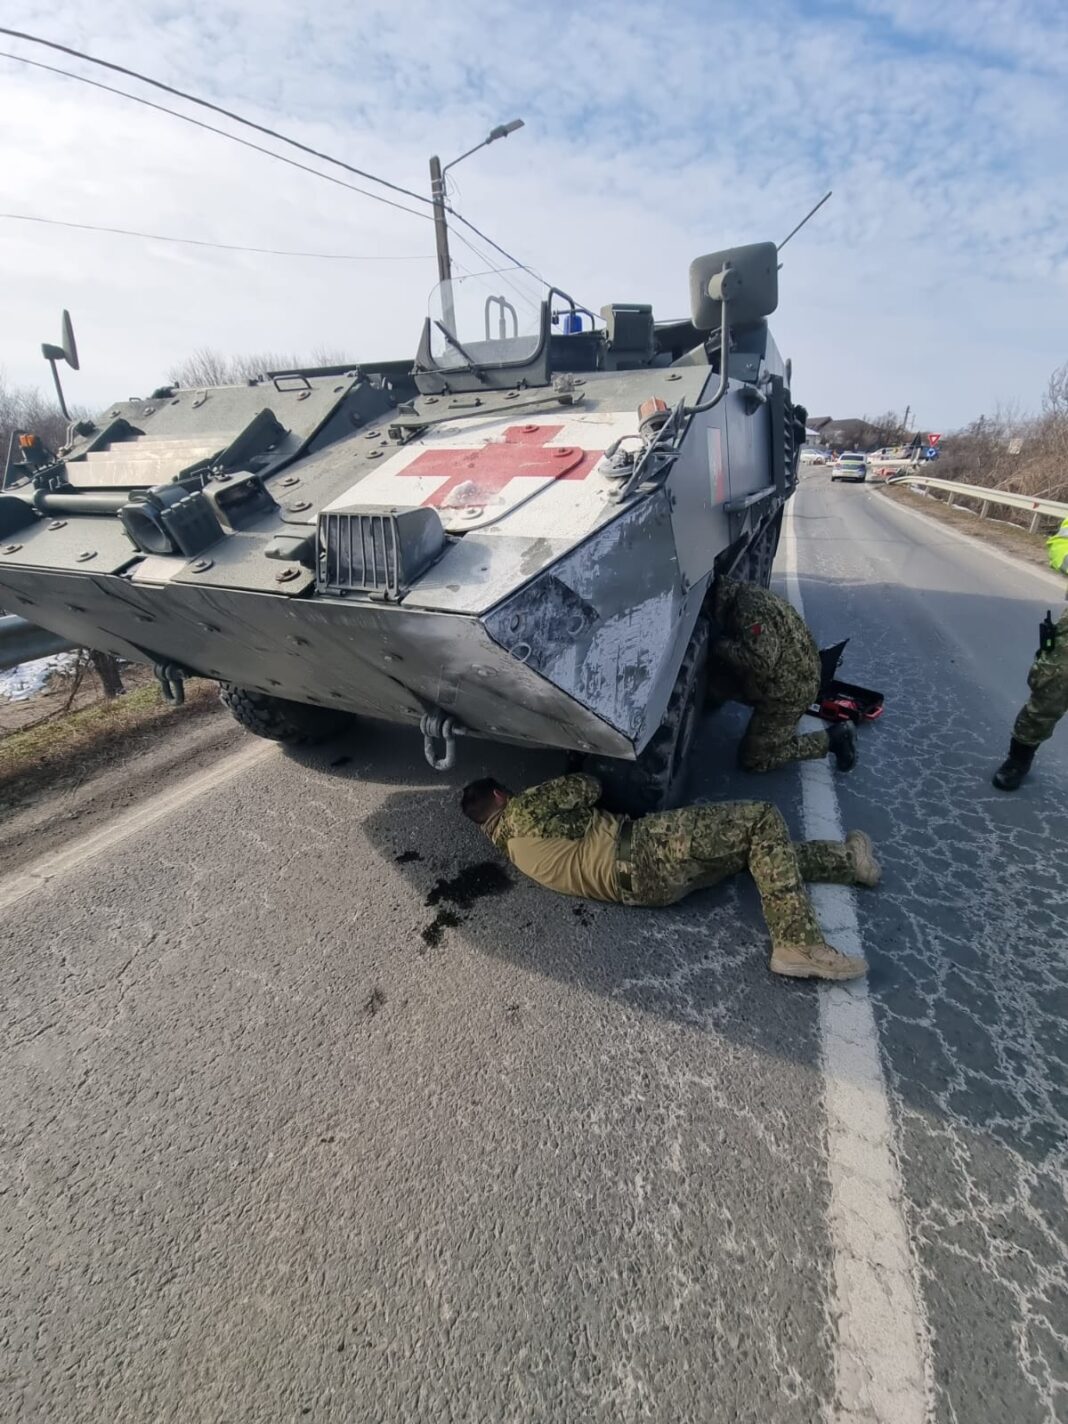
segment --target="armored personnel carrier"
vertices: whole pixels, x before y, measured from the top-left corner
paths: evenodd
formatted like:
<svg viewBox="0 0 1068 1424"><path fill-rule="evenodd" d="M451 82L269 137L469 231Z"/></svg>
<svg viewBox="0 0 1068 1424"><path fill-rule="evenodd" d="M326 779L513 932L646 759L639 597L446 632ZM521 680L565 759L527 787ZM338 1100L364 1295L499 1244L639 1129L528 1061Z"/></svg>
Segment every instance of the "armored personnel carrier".
<svg viewBox="0 0 1068 1424"><path fill-rule="evenodd" d="M67 443L54 455L29 434L13 439L0 491L0 605L74 642L154 665L166 697L180 698L186 677L217 679L227 707L251 732L285 741L314 739L361 715L420 727L432 766L452 766L460 735L567 750L593 763L616 803L642 809L669 803L679 787L702 698L709 637L705 602L716 570L767 583L806 425L765 319L777 306L777 248L765 242L700 257L690 265L690 318L660 323L646 304L615 304L595 316L555 289L528 314L509 275L443 284L413 361L269 372L243 386L156 390L71 426Z"/></svg>

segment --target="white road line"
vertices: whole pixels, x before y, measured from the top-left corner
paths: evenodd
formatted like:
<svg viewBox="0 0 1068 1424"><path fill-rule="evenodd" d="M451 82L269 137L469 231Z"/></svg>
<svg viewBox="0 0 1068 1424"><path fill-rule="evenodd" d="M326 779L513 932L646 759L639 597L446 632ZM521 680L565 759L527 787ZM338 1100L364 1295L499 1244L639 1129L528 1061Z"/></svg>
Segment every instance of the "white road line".
<svg viewBox="0 0 1068 1424"><path fill-rule="evenodd" d="M879 1051L877 1030L866 985L862 982L821 988L819 995L830 1190L830 1229L834 1260L835 1400L828 1416L833 1424L919 1424L928 1418L927 1362L929 1357L927 1323L918 1291L902 1205L902 1186L894 1148L893 1129ZM839 840L844 836L837 795L828 761L801 762L805 838ZM844 953L862 953L854 892L846 886L813 885L812 900L829 940ZM789 501L783 548L788 599L804 614L798 577L794 503Z"/></svg>
<svg viewBox="0 0 1068 1424"><path fill-rule="evenodd" d="M208 790L215 788L269 756L277 753L277 746L258 741L252 745L121 814L101 828L67 844L63 849L39 859L20 871L0 882L0 913L104 852L184 807Z"/></svg>

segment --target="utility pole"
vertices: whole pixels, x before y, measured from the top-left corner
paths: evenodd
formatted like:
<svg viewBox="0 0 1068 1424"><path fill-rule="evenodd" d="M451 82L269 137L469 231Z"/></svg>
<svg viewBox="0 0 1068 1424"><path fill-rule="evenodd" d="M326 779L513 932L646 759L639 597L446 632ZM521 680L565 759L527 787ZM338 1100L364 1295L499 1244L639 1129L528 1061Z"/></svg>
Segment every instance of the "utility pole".
<svg viewBox="0 0 1068 1424"><path fill-rule="evenodd" d="M439 157L435 154L429 161L439 282L441 287L442 312L444 323L455 337L456 322L451 283L452 273L448 242L448 233L444 201L445 196L443 175Z"/></svg>
<svg viewBox="0 0 1068 1424"><path fill-rule="evenodd" d="M443 322L453 336L457 336L452 287L452 267L448 243L448 232L446 214L444 173L470 155L491 143L506 137L525 125L523 119L516 119L493 128L487 137L442 168L438 155L430 157L429 163L439 284L441 284Z"/></svg>
<svg viewBox="0 0 1068 1424"><path fill-rule="evenodd" d="M438 274L439 281L444 282L451 280L451 263L448 245L448 234L444 202L445 193L441 166L439 157L435 155L429 159L431 186L431 195L433 203Z"/></svg>
<svg viewBox="0 0 1068 1424"><path fill-rule="evenodd" d="M909 428L909 417L911 410L911 405L907 404L903 421L903 430L905 435L907 436Z"/></svg>

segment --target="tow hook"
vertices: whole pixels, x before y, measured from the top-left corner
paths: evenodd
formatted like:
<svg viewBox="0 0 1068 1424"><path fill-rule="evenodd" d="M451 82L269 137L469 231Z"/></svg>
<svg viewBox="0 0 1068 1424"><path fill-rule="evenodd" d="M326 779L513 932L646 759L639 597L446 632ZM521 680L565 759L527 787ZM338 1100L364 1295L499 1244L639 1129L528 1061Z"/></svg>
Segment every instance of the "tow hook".
<svg viewBox="0 0 1068 1424"><path fill-rule="evenodd" d="M176 706L184 705L185 697L184 681L187 674L185 669L175 663L155 663L152 668L160 685L161 693L164 701Z"/></svg>
<svg viewBox="0 0 1068 1424"><path fill-rule="evenodd" d="M448 771L454 766L456 753L455 737L466 733L466 729L456 724L451 717L439 709L422 715L420 726L424 741L424 755L431 768L437 771ZM439 756L436 747L439 742L443 744L443 754Z"/></svg>

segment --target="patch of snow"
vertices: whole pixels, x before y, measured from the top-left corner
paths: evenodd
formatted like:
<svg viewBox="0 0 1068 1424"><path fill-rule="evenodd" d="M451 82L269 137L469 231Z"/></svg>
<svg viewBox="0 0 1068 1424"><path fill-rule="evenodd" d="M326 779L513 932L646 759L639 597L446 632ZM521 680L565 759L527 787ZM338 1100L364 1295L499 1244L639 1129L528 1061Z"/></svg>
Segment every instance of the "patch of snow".
<svg viewBox="0 0 1068 1424"><path fill-rule="evenodd" d="M20 701L28 699L44 689L51 674L71 670L78 655L73 652L63 652L21 664L0 673L0 701Z"/></svg>

